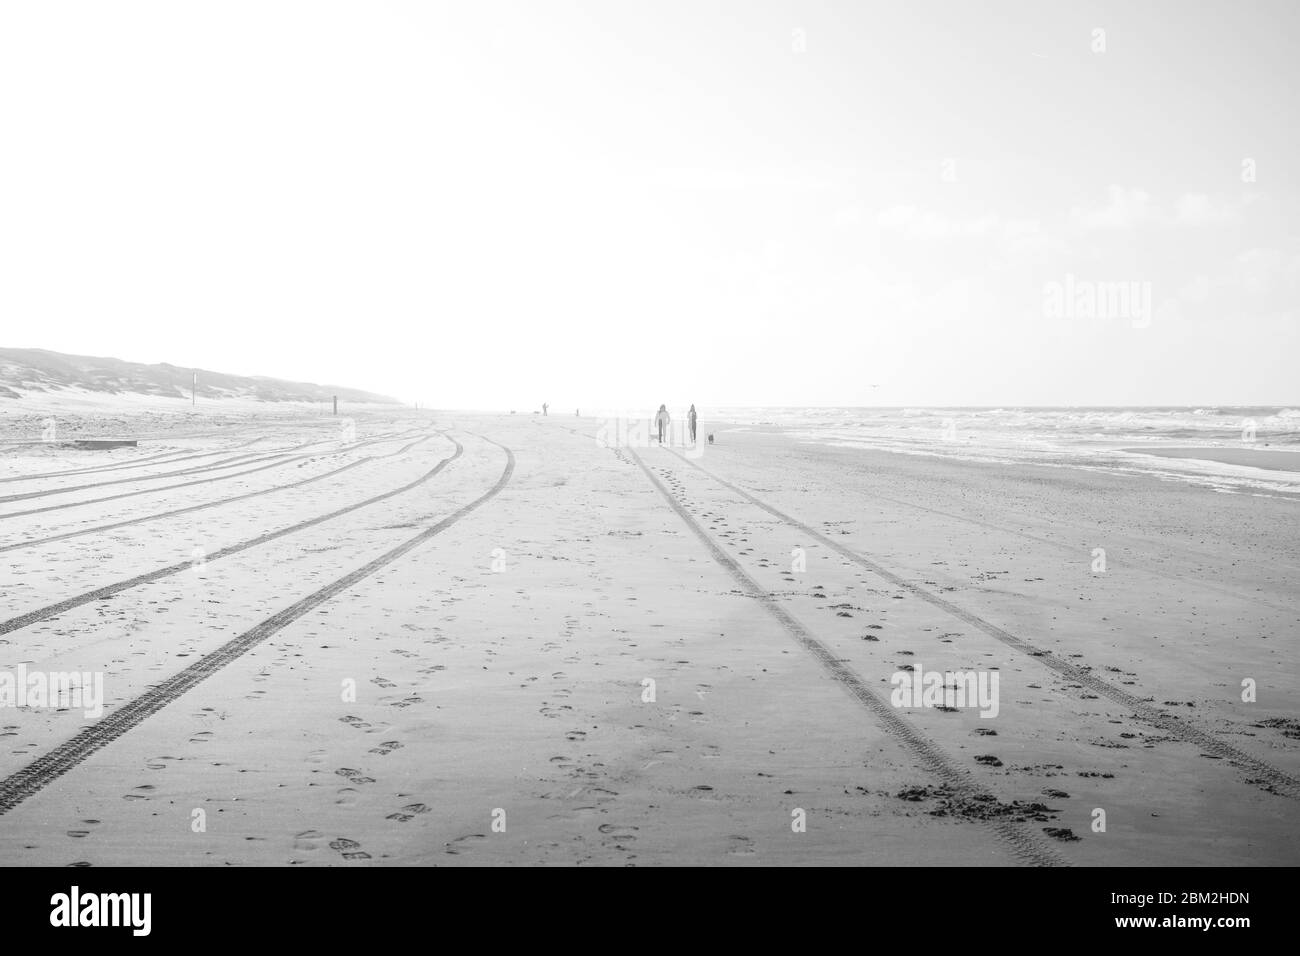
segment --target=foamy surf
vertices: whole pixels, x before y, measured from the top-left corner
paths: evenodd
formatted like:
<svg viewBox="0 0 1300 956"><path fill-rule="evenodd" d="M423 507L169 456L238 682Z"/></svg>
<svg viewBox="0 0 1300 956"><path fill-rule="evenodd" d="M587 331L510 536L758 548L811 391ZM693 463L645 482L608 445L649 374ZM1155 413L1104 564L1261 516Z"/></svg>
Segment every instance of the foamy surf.
<svg viewBox="0 0 1300 956"><path fill-rule="evenodd" d="M720 417L754 426L777 427L799 440L842 447L854 447L980 462L1078 468L1192 483L1228 493L1265 494L1286 497L1300 496L1300 411L1287 406L1235 406L1227 407L1093 408L770 408L721 410ZM1294 468L1286 458L1295 454Z"/></svg>

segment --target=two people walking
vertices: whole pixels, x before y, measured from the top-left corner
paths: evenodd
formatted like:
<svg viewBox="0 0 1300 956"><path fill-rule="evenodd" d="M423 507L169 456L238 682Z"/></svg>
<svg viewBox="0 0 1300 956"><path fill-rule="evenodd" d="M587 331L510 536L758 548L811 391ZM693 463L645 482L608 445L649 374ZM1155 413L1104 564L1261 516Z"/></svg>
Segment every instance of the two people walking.
<svg viewBox="0 0 1300 956"><path fill-rule="evenodd" d="M663 403L653 419L657 429L659 443L662 444L671 422L670 416L665 405ZM692 404L687 415L687 419L691 443L695 444L697 429L697 413L694 405Z"/></svg>

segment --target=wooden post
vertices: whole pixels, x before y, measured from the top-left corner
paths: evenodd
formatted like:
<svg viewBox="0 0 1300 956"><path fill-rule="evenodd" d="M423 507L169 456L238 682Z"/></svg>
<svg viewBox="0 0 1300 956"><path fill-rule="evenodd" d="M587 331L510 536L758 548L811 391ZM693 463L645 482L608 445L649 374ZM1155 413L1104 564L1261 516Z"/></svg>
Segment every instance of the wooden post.
<svg viewBox="0 0 1300 956"><path fill-rule="evenodd" d="M333 414L337 416L338 410L338 401L337 396L333 396Z"/></svg>

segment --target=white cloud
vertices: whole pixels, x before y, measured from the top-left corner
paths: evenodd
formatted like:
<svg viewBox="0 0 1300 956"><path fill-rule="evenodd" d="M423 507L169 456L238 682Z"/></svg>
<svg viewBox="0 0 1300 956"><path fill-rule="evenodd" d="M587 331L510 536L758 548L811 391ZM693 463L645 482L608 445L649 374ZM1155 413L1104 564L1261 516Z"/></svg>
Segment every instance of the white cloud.
<svg viewBox="0 0 1300 956"><path fill-rule="evenodd" d="M1235 259L1235 278L1247 294L1257 296L1266 296L1289 279L1295 279L1297 258L1293 257L1289 260L1281 250L1273 248L1252 248L1242 252Z"/></svg>
<svg viewBox="0 0 1300 956"><path fill-rule="evenodd" d="M1140 189L1127 189L1113 184L1109 189L1108 201L1103 206L1085 207L1076 207L1071 210L1070 218L1077 225L1086 229L1127 229L1151 221L1154 217L1150 194Z"/></svg>
<svg viewBox="0 0 1300 956"><path fill-rule="evenodd" d="M1181 196L1174 204L1174 223L1185 225L1200 225L1216 223L1231 218L1232 210L1228 204L1215 202L1207 195L1198 193Z"/></svg>
<svg viewBox="0 0 1300 956"><path fill-rule="evenodd" d="M1173 314L1179 318L1216 319L1227 317L1239 318L1246 315L1269 315L1289 313L1300 287L1300 255L1271 247L1257 247L1242 251L1232 258L1225 270L1213 275L1199 274L1180 287L1172 304Z"/></svg>
<svg viewBox="0 0 1300 956"><path fill-rule="evenodd" d="M1169 209L1156 202L1148 192L1138 188L1127 189L1113 184L1108 190L1108 199L1103 205L1075 207L1071 210L1070 219L1073 224L1085 230L1125 230L1147 225L1174 227L1195 227L1219 224L1239 219L1244 208L1255 199L1256 194L1249 193L1237 200L1211 196L1204 193L1186 193L1175 200Z"/></svg>
<svg viewBox="0 0 1300 956"><path fill-rule="evenodd" d="M900 231L911 238L924 239L947 239L965 237L995 237L1013 239L1038 234L1040 225L1034 220L1005 220L997 216L987 215L971 219L955 219L931 210L922 210L910 205L896 205L881 212L876 219L877 224L883 228Z"/></svg>
<svg viewBox="0 0 1300 956"><path fill-rule="evenodd" d="M687 190L737 191L742 190L773 190L803 192L818 192L838 188L841 184L818 175L762 169L730 169L697 167L693 168L666 168L658 171L649 177L650 184L658 187Z"/></svg>

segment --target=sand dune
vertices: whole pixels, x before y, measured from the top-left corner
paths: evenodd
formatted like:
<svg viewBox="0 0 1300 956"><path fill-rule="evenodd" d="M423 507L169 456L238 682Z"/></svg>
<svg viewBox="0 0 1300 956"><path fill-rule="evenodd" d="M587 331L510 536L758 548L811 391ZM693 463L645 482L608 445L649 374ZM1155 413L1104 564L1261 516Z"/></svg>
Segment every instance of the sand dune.
<svg viewBox="0 0 1300 956"><path fill-rule="evenodd" d="M111 358L67 354L41 349L0 348L0 400L72 401L93 404L120 403L124 400L161 406L190 399L194 395L203 400L278 402L321 402L337 397L346 402L392 404L393 399L359 390L255 376L240 376L200 369L179 367L165 363L147 364Z"/></svg>

